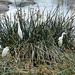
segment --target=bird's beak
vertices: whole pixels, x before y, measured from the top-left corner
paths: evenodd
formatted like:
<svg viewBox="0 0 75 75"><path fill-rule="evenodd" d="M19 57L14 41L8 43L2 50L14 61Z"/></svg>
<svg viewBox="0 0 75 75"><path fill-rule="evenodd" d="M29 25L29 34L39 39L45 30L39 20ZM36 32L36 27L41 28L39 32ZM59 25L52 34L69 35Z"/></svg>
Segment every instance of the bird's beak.
<svg viewBox="0 0 75 75"><path fill-rule="evenodd" d="M17 23L17 21L13 21L16 23Z"/></svg>
<svg viewBox="0 0 75 75"><path fill-rule="evenodd" d="M10 48L10 46L7 46L7 48Z"/></svg>
<svg viewBox="0 0 75 75"><path fill-rule="evenodd" d="M67 36L67 33L66 34Z"/></svg>
<svg viewBox="0 0 75 75"><path fill-rule="evenodd" d="M65 32L65 35L67 35L67 32Z"/></svg>

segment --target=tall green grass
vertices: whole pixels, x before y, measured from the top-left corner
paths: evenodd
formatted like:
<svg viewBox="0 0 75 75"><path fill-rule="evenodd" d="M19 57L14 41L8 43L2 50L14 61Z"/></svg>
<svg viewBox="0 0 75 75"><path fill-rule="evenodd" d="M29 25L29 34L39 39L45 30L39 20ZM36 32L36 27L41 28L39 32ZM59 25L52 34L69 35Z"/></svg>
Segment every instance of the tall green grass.
<svg viewBox="0 0 75 75"><path fill-rule="evenodd" d="M29 12L30 14L27 20L25 17L25 15L22 15L23 13L21 9L19 10L17 10L16 14L14 16L14 22L12 22L8 16L5 16L4 18L4 22L1 21L0 26L0 31L1 41L2 47L10 46L10 52L11 56L8 59L8 61L6 60L1 59L1 66L0 70L1 70L0 74L10 74L10 73L15 75L20 74L37 74L39 73L44 74L44 73L52 75L63 75L65 74L70 75L75 73L75 63L74 58L75 60L74 51L71 49L74 48L72 44L71 36L70 36L72 32L71 29L72 29L72 25L74 18L73 19L74 15L73 13L71 17L67 17L68 12L67 11L66 15L62 15L65 13L59 13L59 9L58 7L53 11L52 11L46 15L46 17L45 22L41 16L45 14L42 14L44 11L41 13L39 9L38 9L36 14L35 11L36 13L35 9L30 9ZM59 48L58 43L58 39L64 31L65 32L69 33L64 37L64 41L62 46L63 47ZM17 33L18 29L18 24L16 22L17 19L19 19L20 24L23 34L23 39L21 40ZM3 64L4 62L5 64ZM5 66L5 70L4 68Z"/></svg>

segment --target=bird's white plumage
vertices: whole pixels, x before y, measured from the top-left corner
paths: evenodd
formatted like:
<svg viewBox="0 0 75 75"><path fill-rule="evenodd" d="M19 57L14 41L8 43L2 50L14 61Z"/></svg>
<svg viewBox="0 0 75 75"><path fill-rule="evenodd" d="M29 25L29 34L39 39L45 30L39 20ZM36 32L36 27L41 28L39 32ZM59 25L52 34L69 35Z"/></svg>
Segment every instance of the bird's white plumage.
<svg viewBox="0 0 75 75"><path fill-rule="evenodd" d="M8 51L9 51L9 47L5 47L2 52L2 57L5 57L6 56Z"/></svg>
<svg viewBox="0 0 75 75"><path fill-rule="evenodd" d="M18 34L21 39L23 38L22 30L21 29L19 21L20 20L16 21L18 24Z"/></svg>
<svg viewBox="0 0 75 75"><path fill-rule="evenodd" d="M1 44L0 46L0 50L2 48Z"/></svg>
<svg viewBox="0 0 75 75"><path fill-rule="evenodd" d="M63 43L62 37L59 37L58 40L58 44L60 48L62 45L62 41Z"/></svg>
<svg viewBox="0 0 75 75"><path fill-rule="evenodd" d="M22 31L19 24L18 25L18 34L21 39L23 38Z"/></svg>
<svg viewBox="0 0 75 75"><path fill-rule="evenodd" d="M58 43L59 47L61 47L63 43L63 36L68 33L63 32L61 36L61 37L58 38Z"/></svg>

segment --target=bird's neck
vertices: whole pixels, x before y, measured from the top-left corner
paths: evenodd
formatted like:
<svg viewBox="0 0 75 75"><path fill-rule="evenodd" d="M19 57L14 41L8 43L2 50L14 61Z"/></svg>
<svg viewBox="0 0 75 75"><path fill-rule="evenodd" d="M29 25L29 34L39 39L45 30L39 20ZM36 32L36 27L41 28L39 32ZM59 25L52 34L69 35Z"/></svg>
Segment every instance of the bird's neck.
<svg viewBox="0 0 75 75"><path fill-rule="evenodd" d="M18 28L20 28L20 23L18 21Z"/></svg>
<svg viewBox="0 0 75 75"><path fill-rule="evenodd" d="M62 34L61 38L62 36L62 40L63 38L64 34Z"/></svg>

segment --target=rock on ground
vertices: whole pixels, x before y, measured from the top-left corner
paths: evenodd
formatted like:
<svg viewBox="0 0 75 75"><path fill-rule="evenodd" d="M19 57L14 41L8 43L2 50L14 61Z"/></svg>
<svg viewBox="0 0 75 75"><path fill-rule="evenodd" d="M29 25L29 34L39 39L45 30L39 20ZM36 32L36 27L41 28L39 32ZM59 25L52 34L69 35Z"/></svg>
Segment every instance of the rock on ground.
<svg viewBox="0 0 75 75"><path fill-rule="evenodd" d="M0 0L0 3L4 3L11 4L13 3L8 0Z"/></svg>
<svg viewBox="0 0 75 75"><path fill-rule="evenodd" d="M32 5L37 4L33 1L29 1L27 2L23 1L19 3L17 3L17 6L22 7Z"/></svg>
<svg viewBox="0 0 75 75"><path fill-rule="evenodd" d="M3 13L9 10L9 6L8 5L13 3L8 0L0 0L0 13Z"/></svg>
<svg viewBox="0 0 75 75"><path fill-rule="evenodd" d="M3 13L9 10L9 7L6 5L4 5L0 4L0 13Z"/></svg>

